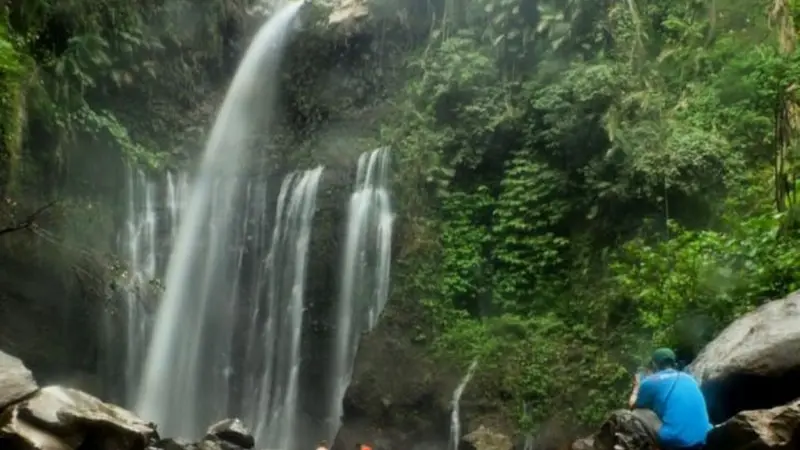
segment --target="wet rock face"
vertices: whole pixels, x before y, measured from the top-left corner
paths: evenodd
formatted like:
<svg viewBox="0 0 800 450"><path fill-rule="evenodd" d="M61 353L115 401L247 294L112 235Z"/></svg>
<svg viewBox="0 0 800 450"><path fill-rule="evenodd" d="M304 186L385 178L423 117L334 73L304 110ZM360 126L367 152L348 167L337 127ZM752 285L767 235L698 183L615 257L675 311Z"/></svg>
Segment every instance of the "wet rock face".
<svg viewBox="0 0 800 450"><path fill-rule="evenodd" d="M438 366L429 358L424 347L413 342L414 337L413 326L423 320L419 314L424 314L419 303L409 299L391 298L376 328L362 337L350 385L345 395L343 423L333 447L340 448L352 448L358 442L386 443L380 448L395 449L408 449L421 442L442 442L446 446L450 421L450 401L452 393L459 381L459 374L446 367Z"/></svg>
<svg viewBox="0 0 800 450"><path fill-rule="evenodd" d="M73 272L64 272L51 261L27 261L22 254L0 250L0 348L22 359L35 374L40 383L66 383L98 394L99 389L93 379L98 372L98 342L101 312L109 293L109 281L101 276L103 268L91 261L81 262L81 266ZM53 255L62 250L46 242L40 242L42 255Z"/></svg>
<svg viewBox="0 0 800 450"><path fill-rule="evenodd" d="M700 382L707 400L712 422L721 423L741 411L748 410L765 409L784 404L800 397L800 384L796 381L800 375L800 307L800 292L796 292L783 299L773 301L738 319L729 326L701 352L689 368Z"/></svg>

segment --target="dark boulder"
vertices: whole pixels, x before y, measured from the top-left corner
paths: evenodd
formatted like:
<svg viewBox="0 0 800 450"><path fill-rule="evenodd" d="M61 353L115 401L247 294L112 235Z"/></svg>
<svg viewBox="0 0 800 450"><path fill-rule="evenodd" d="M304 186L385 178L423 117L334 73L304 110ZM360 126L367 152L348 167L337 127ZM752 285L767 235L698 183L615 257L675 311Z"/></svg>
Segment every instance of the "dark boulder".
<svg viewBox="0 0 800 450"><path fill-rule="evenodd" d="M656 447L656 438L655 434L661 424L657 416L650 410L621 410L613 412L594 435L574 441L571 446L571 450L649 450Z"/></svg>
<svg viewBox="0 0 800 450"><path fill-rule="evenodd" d="M706 450L764 450L793 449L800 448L800 399L788 404L765 410L758 410L741 412L712 430L708 435Z"/></svg>
<svg viewBox="0 0 800 450"><path fill-rule="evenodd" d="M252 449L255 444L254 438L250 433L246 426L237 418L225 419L211 426L207 431L206 440L220 441L233 444L243 449Z"/></svg>
<svg viewBox="0 0 800 450"><path fill-rule="evenodd" d="M785 298L767 303L733 322L703 350L688 368L701 383L708 402L713 423L721 423L740 411L765 409L784 404L800 397L800 383L796 382L800 372L800 291Z"/></svg>

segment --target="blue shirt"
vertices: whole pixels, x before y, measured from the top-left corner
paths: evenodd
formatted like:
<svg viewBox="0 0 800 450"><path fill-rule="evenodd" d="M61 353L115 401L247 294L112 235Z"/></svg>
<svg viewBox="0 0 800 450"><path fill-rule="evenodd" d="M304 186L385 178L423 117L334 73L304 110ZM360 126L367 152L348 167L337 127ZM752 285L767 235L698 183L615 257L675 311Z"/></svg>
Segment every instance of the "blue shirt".
<svg viewBox="0 0 800 450"><path fill-rule="evenodd" d="M697 382L691 375L671 369L667 369L648 376L641 382L635 408L650 409L661 419L662 425L658 432L658 439L663 447L680 448L705 444L706 436L712 427L709 418L704 397Z"/></svg>

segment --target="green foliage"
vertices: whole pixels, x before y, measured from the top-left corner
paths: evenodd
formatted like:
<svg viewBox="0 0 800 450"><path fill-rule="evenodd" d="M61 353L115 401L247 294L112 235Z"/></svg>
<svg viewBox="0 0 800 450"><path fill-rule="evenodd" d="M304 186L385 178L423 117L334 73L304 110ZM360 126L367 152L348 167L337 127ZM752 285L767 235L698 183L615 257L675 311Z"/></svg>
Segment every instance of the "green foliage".
<svg viewBox="0 0 800 450"><path fill-rule="evenodd" d="M559 196L565 190L566 182L562 175L550 169L545 165L530 161L530 156L522 153L515 155L508 161L496 207L493 212L493 248L495 301L502 304L505 311L547 311L549 302L564 290L564 254L569 240L557 235L557 226L564 218L569 205Z"/></svg>
<svg viewBox="0 0 800 450"><path fill-rule="evenodd" d="M63 185L75 165L83 165L92 159L110 160L85 150L95 148L116 154L118 158L154 168L166 164L169 150L175 147L175 137L188 126L186 110L198 109L200 85L208 86L221 66L224 53L230 50L221 33L223 27L235 27L240 20L244 5L234 0L209 0L201 3L185 1L128 2L114 1L100 3L84 0L54 2L47 0L22 1L12 0L2 17L0 36L5 153L20 158L32 160L55 167L55 179L48 180L48 184ZM8 177L20 171L5 164ZM15 117L25 117L26 129L20 120L11 121Z"/></svg>
<svg viewBox="0 0 800 450"><path fill-rule="evenodd" d="M485 258L491 235L488 227L478 225L484 216L491 211L492 199L486 186L477 186L477 192L470 194L459 192L450 195L444 200L443 211L444 219L441 233L442 245L447 250L442 257L442 269L444 273L440 293L463 309L475 308L486 297L489 277L489 268Z"/></svg>
<svg viewBox="0 0 800 450"><path fill-rule="evenodd" d="M631 241L623 247L620 259L613 267L619 287L618 295L629 298L637 307L642 326L652 332L656 341L675 346L691 345L693 351L698 351L702 340L695 336L687 336L696 342L687 342L682 322L685 317L705 317L709 331L718 330L738 316L767 301L800 289L800 251L791 237L781 232L781 216L769 215L737 220L727 232L707 230L685 230L673 224L673 238L650 245L642 237Z"/></svg>
<svg viewBox="0 0 800 450"><path fill-rule="evenodd" d="M7 25L7 15L5 11L0 17L0 129L3 135L3 152L5 165L13 172L17 165L22 144L22 138L25 112L24 107L24 85L27 61L17 48L18 43L13 40L13 36L9 33Z"/></svg>
<svg viewBox="0 0 800 450"><path fill-rule="evenodd" d="M800 287L796 197L798 104L796 92L800 55L791 44L797 31L782 11L767 17L762 4L754 0L673 2L654 0L623 2L539 2L532 10L516 0L478 0L449 4L441 28L435 29L427 46L411 57L407 66L413 75L396 102L396 120L384 127L384 140L394 144L403 173L397 192L414 227L412 236L441 236L435 251L405 253L400 262L409 270L401 284L415 285L430 315L435 355L465 366L476 357L481 363L476 379L491 404L520 425L531 428L555 416L588 425L599 422L609 410L625 403L628 374L655 345L672 345L688 359L733 318L770 299L781 297Z"/></svg>
<svg viewBox="0 0 800 450"><path fill-rule="evenodd" d="M57 199L57 204L36 220L36 233L18 232L6 238L2 250L11 260L34 258L44 271L52 270L71 280L82 277L86 259L110 252L111 237L119 219L119 196L125 185L119 181L127 162L148 169L161 169L175 162L173 155L178 141L189 126L208 122L208 93L228 84L227 56L237 54L230 40L238 36L245 4L237 0L171 1L10 0L0 7L0 216L5 227L18 222L45 204Z"/></svg>

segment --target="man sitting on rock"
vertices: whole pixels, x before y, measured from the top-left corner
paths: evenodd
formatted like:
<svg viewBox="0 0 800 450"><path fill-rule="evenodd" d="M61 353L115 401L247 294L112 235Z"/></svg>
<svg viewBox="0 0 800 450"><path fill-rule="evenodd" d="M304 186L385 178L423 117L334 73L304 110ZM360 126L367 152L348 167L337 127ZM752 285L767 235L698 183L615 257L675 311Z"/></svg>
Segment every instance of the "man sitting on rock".
<svg viewBox="0 0 800 450"><path fill-rule="evenodd" d="M640 380L640 375L635 376L633 390L629 402L630 409L645 409L654 412L662 423L656 432L656 439L662 450L679 450L698 449L704 446L707 434L712 427L710 423L705 400L697 382L691 375L677 370L676 357L673 351L667 348L659 348L653 354L651 364L652 373Z"/></svg>

